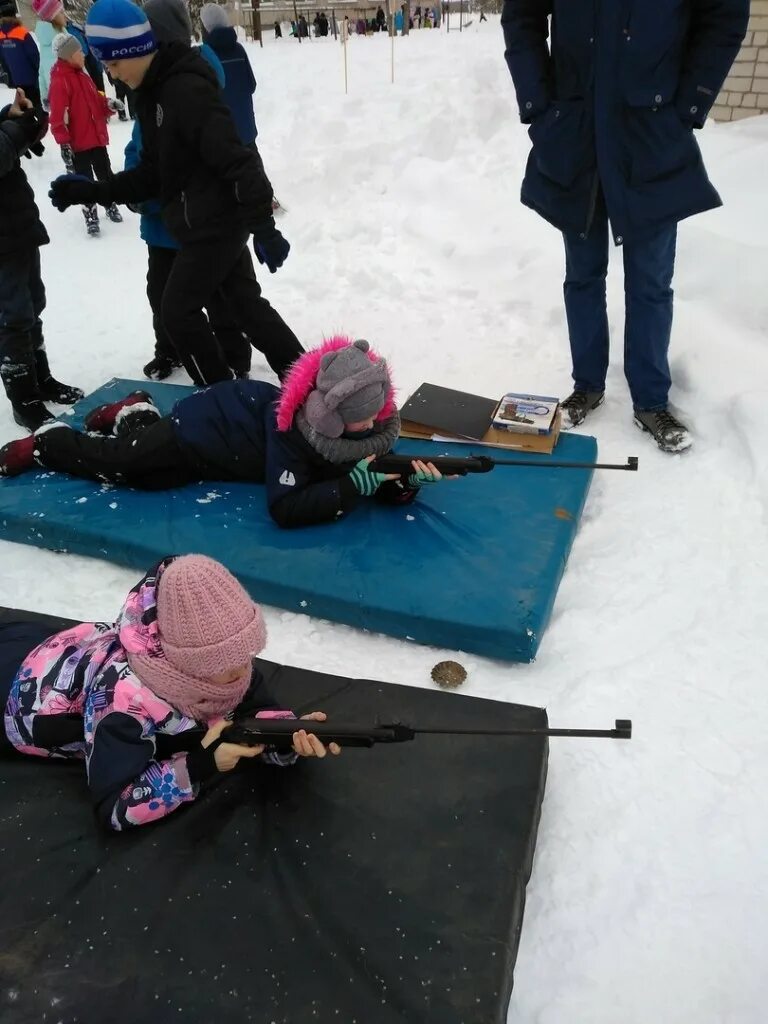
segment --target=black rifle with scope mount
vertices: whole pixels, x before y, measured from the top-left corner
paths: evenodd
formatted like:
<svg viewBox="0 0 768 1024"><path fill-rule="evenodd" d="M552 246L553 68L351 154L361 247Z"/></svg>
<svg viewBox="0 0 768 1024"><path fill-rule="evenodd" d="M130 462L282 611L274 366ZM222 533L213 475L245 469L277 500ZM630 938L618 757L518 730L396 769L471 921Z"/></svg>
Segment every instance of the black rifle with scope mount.
<svg viewBox="0 0 768 1024"><path fill-rule="evenodd" d="M628 457L625 464L613 464L564 461L554 461L514 459L495 459L485 455L471 454L467 456L436 456L397 454L391 453L374 459L368 466L369 471L378 473L408 475L413 472L412 462L416 459L431 463L444 475L466 475L470 473L486 473L491 471L497 466L515 466L527 468L540 468L637 471L639 462L638 457Z"/></svg>
<svg viewBox="0 0 768 1024"><path fill-rule="evenodd" d="M401 723L365 725L293 719L263 719L251 717L237 720L223 732L221 738L223 742L252 746L263 744L279 750L291 748L294 733L302 729L317 736L324 744L333 742L346 747L370 747L378 743L398 743L414 740L418 735L556 737L630 739L632 735L632 720L616 720L614 728L605 730L587 729L528 728L494 729L466 729L431 727L417 729Z"/></svg>

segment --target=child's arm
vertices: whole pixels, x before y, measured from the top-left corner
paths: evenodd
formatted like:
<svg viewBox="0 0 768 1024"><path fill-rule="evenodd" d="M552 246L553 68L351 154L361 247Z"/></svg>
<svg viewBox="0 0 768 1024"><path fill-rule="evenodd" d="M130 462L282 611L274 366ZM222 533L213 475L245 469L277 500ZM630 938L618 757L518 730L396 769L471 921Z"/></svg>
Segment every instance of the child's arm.
<svg viewBox="0 0 768 1024"><path fill-rule="evenodd" d="M268 718L292 719L296 717L292 711L281 708L275 700L264 679L260 670L255 665L252 671L251 684L242 701L235 711L235 717L252 716ZM292 765L297 759L296 753L292 751L265 751L260 758L267 763L280 766Z"/></svg>
<svg viewBox="0 0 768 1024"><path fill-rule="evenodd" d="M32 33L28 33L23 42L26 55L34 71L35 81L39 75L40 59L40 52L34 37Z"/></svg>
<svg viewBox="0 0 768 1024"><path fill-rule="evenodd" d="M50 79L49 98L50 117L49 126L57 145L70 145L70 139L67 114L69 104L69 91L66 83L61 75L53 74Z"/></svg>
<svg viewBox="0 0 768 1024"><path fill-rule="evenodd" d="M245 64L249 78L250 90L252 96L255 92L257 84L254 74L253 68L246 52L242 45L238 43L237 46L241 57Z"/></svg>
<svg viewBox="0 0 768 1024"><path fill-rule="evenodd" d="M188 752L183 750L164 760L156 759L156 738L157 724L150 710L154 701L158 703L157 715L167 715L167 705L156 697L123 667L117 682L91 691L86 702L84 721L88 782L97 816L106 827L117 830L156 821L196 798L201 785L216 773L200 746ZM183 734L179 737L183 746Z"/></svg>
<svg viewBox="0 0 768 1024"><path fill-rule="evenodd" d="M334 521L355 509L363 498L347 475L326 479L318 479L313 475L311 464L297 452L285 435L268 430L265 466L265 479L268 509L272 518L281 528L292 528Z"/></svg>

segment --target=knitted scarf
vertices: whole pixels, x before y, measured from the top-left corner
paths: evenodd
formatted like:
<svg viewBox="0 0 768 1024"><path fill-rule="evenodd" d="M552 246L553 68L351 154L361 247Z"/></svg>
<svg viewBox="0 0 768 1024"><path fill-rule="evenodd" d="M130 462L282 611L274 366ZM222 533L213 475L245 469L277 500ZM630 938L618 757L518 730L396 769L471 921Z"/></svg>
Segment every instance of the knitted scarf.
<svg viewBox="0 0 768 1024"><path fill-rule="evenodd" d="M389 418L381 421L374 421L374 435L363 439L340 438L331 438L321 434L308 423L303 407L296 410L294 422L304 438L323 458L334 464L340 464L348 462L357 462L371 455L381 456L389 451L399 436L400 426L400 414L395 410Z"/></svg>
<svg viewBox="0 0 768 1024"><path fill-rule="evenodd" d="M145 654L127 653L128 664L134 674L152 691L187 717L205 722L226 716L243 700L251 681L251 669L233 682L217 683L187 675L174 668L163 654Z"/></svg>

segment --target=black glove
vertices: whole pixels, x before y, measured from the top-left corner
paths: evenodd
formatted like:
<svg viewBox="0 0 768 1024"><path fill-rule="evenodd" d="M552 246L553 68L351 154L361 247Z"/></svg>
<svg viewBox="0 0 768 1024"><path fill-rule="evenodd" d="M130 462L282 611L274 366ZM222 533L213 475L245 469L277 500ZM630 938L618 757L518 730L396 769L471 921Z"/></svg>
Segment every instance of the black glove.
<svg viewBox="0 0 768 1024"><path fill-rule="evenodd" d="M74 174L74 157L72 148L70 144L62 144L60 148L61 156L68 174Z"/></svg>
<svg viewBox="0 0 768 1024"><path fill-rule="evenodd" d="M106 205L105 201L102 197L102 190L100 184L82 175L68 174L57 177L51 184L49 195L54 207L63 212L71 205L89 205L99 202Z"/></svg>
<svg viewBox="0 0 768 1024"><path fill-rule="evenodd" d="M30 159L33 154L34 156L40 157L44 154L45 148L42 142L37 142L28 149L25 153L24 156Z"/></svg>
<svg viewBox="0 0 768 1024"><path fill-rule="evenodd" d="M290 251L290 245L278 230L273 225L269 228L255 231L253 243L255 253L260 264L266 265L273 275L283 264L287 258Z"/></svg>

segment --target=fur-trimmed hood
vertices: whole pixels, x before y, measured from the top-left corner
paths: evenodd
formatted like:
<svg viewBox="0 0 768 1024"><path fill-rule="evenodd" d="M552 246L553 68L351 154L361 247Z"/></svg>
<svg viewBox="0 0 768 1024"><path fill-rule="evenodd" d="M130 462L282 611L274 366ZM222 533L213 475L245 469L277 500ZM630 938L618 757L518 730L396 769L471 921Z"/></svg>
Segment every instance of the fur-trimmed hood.
<svg viewBox="0 0 768 1024"><path fill-rule="evenodd" d="M305 402L315 386L322 358L327 353L353 345L354 339L345 335L334 335L315 348L303 354L292 365L283 383L277 404L276 419L278 431L285 432L293 427L296 413ZM391 417L396 410L395 397L395 390L391 383L390 374L390 387L384 405L375 418L378 422ZM382 357L370 348L367 354L370 362L377 363Z"/></svg>

